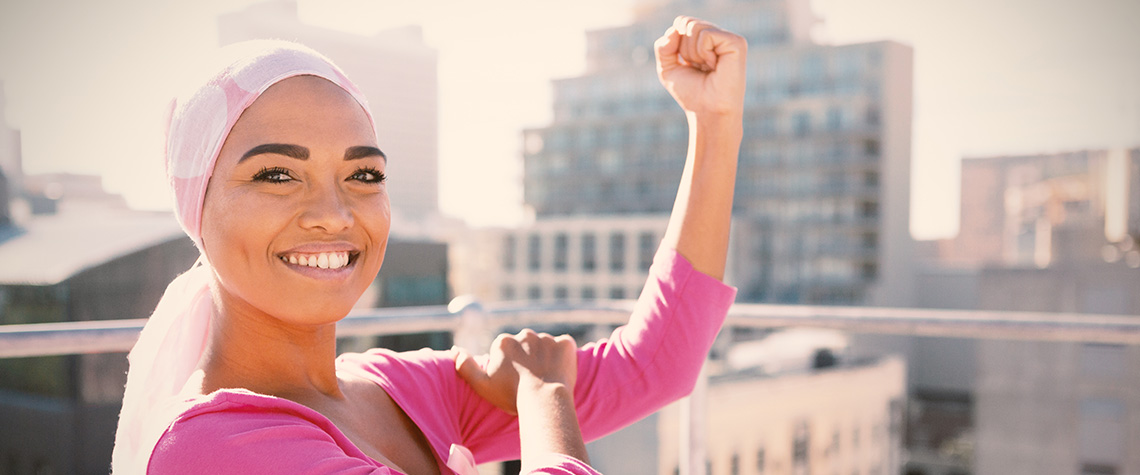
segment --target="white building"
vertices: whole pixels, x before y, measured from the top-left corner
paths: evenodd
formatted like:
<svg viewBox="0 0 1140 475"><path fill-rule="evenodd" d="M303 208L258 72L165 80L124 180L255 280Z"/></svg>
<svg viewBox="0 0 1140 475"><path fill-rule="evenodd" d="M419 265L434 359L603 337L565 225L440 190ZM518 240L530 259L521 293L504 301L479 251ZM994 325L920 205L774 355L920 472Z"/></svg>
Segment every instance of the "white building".
<svg viewBox="0 0 1140 475"><path fill-rule="evenodd" d="M709 475L770 474L821 475L844 474L891 475L900 473L902 456L902 431L906 396L905 363L899 358L886 358L867 364L843 366L761 378L748 372L730 373L712 377L707 391L706 465ZM676 474L679 448L679 406L675 404L661 412L658 418L658 475Z"/></svg>
<svg viewBox="0 0 1140 475"><path fill-rule="evenodd" d="M459 255L452 257L456 265L451 279L457 294L470 294L483 301L516 300L591 300L596 298L627 299L637 298L646 279L647 272L669 221L667 215L637 215L548 218L518 229L492 229L480 230L456 244Z"/></svg>

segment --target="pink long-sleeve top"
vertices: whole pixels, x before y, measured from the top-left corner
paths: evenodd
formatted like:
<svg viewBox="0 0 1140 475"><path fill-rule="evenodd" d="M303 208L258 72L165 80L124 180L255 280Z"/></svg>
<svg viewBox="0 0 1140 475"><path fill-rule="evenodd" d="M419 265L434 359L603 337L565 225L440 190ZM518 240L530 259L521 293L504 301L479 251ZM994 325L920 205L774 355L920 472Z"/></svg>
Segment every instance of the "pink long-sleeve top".
<svg viewBox="0 0 1140 475"><path fill-rule="evenodd" d="M574 400L584 439L593 441L632 423L690 392L737 290L693 269L690 263L672 249L662 248L657 254L644 289L628 324L616 329L609 338L583 346L578 352L578 372ZM244 473L322 473L381 474L399 473L366 456L324 416L296 402L242 390L221 390L184 401L152 453L148 474ZM433 450L442 473L473 474L474 464L519 458L520 445L517 420L479 397L455 372L455 352L424 350L401 353L378 348L365 353L341 355L336 368L376 382L423 432ZM534 473L565 474L594 474L590 466L570 457L553 454Z"/></svg>

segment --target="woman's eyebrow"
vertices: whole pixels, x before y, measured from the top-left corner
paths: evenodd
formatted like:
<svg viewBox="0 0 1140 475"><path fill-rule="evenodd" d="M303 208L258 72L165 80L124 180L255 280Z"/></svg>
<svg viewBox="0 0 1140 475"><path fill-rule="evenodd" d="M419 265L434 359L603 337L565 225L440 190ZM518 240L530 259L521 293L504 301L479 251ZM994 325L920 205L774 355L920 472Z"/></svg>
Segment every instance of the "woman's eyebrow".
<svg viewBox="0 0 1140 475"><path fill-rule="evenodd" d="M239 163L253 156L264 154L276 154L285 156L300 160L307 160L309 157L309 150L302 146L287 144L270 143L256 146L252 148L248 151L239 159Z"/></svg>
<svg viewBox="0 0 1140 475"><path fill-rule="evenodd" d="M382 157L386 161L386 155L381 150L376 147L370 146L355 146L345 149L344 161L353 160L369 157L376 156Z"/></svg>

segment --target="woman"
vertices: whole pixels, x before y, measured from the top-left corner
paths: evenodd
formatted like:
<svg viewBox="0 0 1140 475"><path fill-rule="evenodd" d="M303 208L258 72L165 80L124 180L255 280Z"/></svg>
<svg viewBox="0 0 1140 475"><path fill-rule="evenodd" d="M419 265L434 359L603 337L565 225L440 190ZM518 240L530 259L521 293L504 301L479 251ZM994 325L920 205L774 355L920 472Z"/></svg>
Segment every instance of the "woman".
<svg viewBox="0 0 1140 475"><path fill-rule="evenodd" d="M383 262L390 220L384 173L387 160L376 143L371 116L359 91L328 61L301 46L257 43L227 49L232 56L200 86L176 103L168 134L167 159L180 222L202 252L201 264L172 282L134 349L113 461L117 473L474 473L474 463L521 457L528 473L590 473L583 443L623 427L688 392L736 291L720 282L724 270L743 103L745 40L704 22L680 16L655 45L660 80L686 112L690 128L690 146L673 214L643 294L630 322L605 340L576 349L572 339L526 332L497 339L488 357L474 358L460 351L396 353L381 349L336 357L335 327L374 278Z"/></svg>

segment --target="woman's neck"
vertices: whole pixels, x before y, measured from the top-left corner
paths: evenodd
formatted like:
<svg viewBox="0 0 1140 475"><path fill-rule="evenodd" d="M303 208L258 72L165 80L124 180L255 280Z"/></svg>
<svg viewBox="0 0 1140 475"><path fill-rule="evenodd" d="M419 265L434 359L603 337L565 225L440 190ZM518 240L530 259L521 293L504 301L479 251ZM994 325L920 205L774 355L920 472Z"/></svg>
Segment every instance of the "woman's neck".
<svg viewBox="0 0 1140 475"><path fill-rule="evenodd" d="M198 368L204 371L201 392L207 394L219 389L242 388L258 393L289 399L300 403L322 397L343 398L335 368L336 346L335 323L320 325L297 325L283 321L265 313L234 296L215 293L215 308L206 350Z"/></svg>

